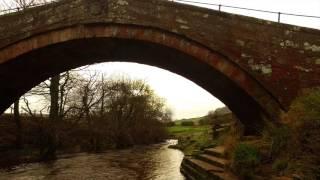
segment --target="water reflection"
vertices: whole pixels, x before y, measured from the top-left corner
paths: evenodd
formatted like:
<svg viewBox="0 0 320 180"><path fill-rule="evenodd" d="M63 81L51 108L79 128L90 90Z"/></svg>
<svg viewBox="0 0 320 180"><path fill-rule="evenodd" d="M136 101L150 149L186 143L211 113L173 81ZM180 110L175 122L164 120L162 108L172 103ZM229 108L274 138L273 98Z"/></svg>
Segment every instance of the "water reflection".
<svg viewBox="0 0 320 180"><path fill-rule="evenodd" d="M0 179L29 180L49 180L53 179L66 180L75 179L79 180L86 179L98 180L102 179L111 180L184 180L184 179L179 170L183 155L179 150L169 149L167 145L177 143L171 140L166 143L149 146L139 146L129 149L123 150L109 151L97 154L91 154L83 153L70 156L61 157L55 161L44 163L35 163L18 166L9 170L0 170Z"/></svg>

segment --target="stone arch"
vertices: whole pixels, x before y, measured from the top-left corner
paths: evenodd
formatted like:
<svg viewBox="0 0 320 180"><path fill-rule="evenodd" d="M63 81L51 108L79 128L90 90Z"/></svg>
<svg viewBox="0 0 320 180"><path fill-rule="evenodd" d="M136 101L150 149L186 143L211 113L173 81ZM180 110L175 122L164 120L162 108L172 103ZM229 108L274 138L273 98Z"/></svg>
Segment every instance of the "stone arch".
<svg viewBox="0 0 320 180"><path fill-rule="evenodd" d="M133 25L115 24L91 23L61 28L38 34L11 44L5 47L0 50L0 81L3 85L0 89L0 96L2 100L0 107L1 113L21 95L42 81L51 76L69 69L88 64L110 61L125 61L136 62L156 66L179 74L193 81L224 102L238 117L245 125L248 132L253 132L261 129L264 116L276 121L281 110L281 106L273 96L251 76L239 66L231 61L226 57L215 51L186 37L166 31L149 27Z"/></svg>

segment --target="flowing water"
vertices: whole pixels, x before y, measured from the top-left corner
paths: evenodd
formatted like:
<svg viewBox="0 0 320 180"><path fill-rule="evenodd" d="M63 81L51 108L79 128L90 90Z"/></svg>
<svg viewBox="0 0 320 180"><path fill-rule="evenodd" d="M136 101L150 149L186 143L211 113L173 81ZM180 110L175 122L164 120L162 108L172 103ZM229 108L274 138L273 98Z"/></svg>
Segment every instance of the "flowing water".
<svg viewBox="0 0 320 180"><path fill-rule="evenodd" d="M95 154L80 153L61 157L57 160L50 162L33 163L17 166L13 168L4 170L0 170L0 180L48 180L98 180L102 179L111 180L183 180L184 178L179 170L181 162L183 158L183 153L178 150L168 148L168 144L176 143L176 141L171 140L166 143L148 146L139 146L129 149L107 151L103 153Z"/></svg>

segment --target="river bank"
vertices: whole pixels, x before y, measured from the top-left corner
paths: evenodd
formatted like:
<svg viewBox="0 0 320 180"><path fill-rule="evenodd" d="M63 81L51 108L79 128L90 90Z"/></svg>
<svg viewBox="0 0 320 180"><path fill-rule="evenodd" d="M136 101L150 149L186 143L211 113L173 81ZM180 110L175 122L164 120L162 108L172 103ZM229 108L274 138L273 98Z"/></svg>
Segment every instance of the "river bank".
<svg viewBox="0 0 320 180"><path fill-rule="evenodd" d="M168 131L170 138L179 140L177 141L179 142L175 145L170 146L170 148L177 149L181 150L185 155L196 155L202 151L203 149L216 146L217 142L213 140L212 135L212 129L210 125L202 125L188 126L176 125L174 126L168 127Z"/></svg>

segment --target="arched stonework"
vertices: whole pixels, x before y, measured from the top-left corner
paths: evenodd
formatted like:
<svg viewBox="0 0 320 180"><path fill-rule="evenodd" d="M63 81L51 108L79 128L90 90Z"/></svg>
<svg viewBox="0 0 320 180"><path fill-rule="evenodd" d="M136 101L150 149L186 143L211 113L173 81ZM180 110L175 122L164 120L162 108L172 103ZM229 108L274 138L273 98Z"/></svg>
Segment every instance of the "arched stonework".
<svg viewBox="0 0 320 180"><path fill-rule="evenodd" d="M0 111L2 112L18 97L41 81L57 73L86 64L115 60L137 62L157 66L174 72L188 78L201 86L219 98L233 110L246 125L250 129L257 129L261 128L262 117L266 116L273 120L277 120L279 112L287 110L290 104L300 91L306 88L311 88L320 85L320 32L316 30L281 24L211 10L162 0L64 0L48 5L29 9L19 12L0 16Z"/></svg>

